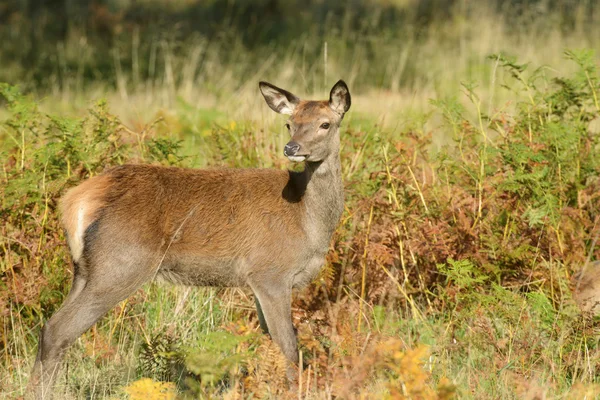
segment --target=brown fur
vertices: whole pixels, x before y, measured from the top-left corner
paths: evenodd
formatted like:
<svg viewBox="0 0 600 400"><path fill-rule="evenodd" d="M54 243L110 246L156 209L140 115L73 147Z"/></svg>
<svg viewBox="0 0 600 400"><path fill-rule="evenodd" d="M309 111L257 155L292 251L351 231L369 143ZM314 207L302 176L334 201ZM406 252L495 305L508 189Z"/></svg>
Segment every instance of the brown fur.
<svg viewBox="0 0 600 400"><path fill-rule="evenodd" d="M315 115L328 117L333 118L335 117L334 113L329 106L327 101L300 101L293 114L291 120L298 124L307 123L311 123L315 122Z"/></svg>
<svg viewBox="0 0 600 400"><path fill-rule="evenodd" d="M106 194L111 185L109 177L105 175L87 180L80 185L68 191L61 200L59 204L59 209L61 217L61 222L67 233L69 238L69 243L72 252L79 255L73 257L77 263L83 249L83 243L78 242L78 236L82 236L87 228L98 216L99 210L104 207ZM83 231L78 233L78 228Z"/></svg>
<svg viewBox="0 0 600 400"><path fill-rule="evenodd" d="M299 197L294 193L305 189L286 171L262 169L233 169L193 170L142 165L128 165L114 168L106 174L112 184L105 199L97 235L109 235L117 241L136 241L143 250L160 258L162 264L149 267L168 280L195 285L218 286L245 286L248 275L259 272L266 268L282 268L288 263L293 264L294 253L283 259L271 249L294 247L294 241L305 241L302 228L304 201L292 201L285 198L284 193L294 198ZM123 222L127 220L127 230L119 229Z"/></svg>

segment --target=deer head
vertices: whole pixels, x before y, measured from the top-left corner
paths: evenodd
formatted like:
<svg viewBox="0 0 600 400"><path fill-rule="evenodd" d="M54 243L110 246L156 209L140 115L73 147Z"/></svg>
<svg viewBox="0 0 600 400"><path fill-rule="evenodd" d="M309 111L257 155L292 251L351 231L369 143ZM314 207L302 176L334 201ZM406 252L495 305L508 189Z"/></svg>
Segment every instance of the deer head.
<svg viewBox="0 0 600 400"><path fill-rule="evenodd" d="M321 162L333 153L337 154L339 150L339 126L345 114L350 109L351 101L349 90L344 81L340 80L331 89L329 100L321 101L303 101L293 94L266 82L260 82L259 87L269 107L276 112L290 116L285 125L291 136L291 140L284 146L284 155L293 162Z"/></svg>

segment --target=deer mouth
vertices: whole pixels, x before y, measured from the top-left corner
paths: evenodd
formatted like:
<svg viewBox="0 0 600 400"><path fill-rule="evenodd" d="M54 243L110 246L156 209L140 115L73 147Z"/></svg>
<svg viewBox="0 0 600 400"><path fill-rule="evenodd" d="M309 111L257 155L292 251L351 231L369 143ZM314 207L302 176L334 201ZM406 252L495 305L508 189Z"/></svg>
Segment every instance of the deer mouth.
<svg viewBox="0 0 600 400"><path fill-rule="evenodd" d="M301 162L305 161L308 157L308 155L290 155L286 157L293 162Z"/></svg>

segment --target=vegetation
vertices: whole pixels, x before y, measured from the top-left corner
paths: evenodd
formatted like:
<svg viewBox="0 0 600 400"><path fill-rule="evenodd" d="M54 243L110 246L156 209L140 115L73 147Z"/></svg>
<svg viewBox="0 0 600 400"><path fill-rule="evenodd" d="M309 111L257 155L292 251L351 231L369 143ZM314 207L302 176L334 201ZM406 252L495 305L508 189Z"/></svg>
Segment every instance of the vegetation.
<svg viewBox="0 0 600 400"><path fill-rule="evenodd" d="M600 259L596 244L600 231L600 74L597 68L598 8L591 2L565 9L568 2L514 1L538 18L525 21L505 3L492 1L468 7L462 2L449 2L446 7L418 6L412 1L356 3L354 8L311 1L304 15L298 2L266 2L260 6L242 5L221 19L222 3L173 2L170 6L142 0L136 19L122 2L95 2L89 18L111 18L108 33L73 16L64 32L52 33L40 15L36 27L43 35L25 34L31 23L28 8L1 10L19 22L0 26L3 35L12 34L20 40L1 41L0 60L13 59L2 69L0 139L1 180L0 227L0 386L8 399L22 395L33 362L40 325L59 307L70 286L71 264L56 212L57 199L69 187L112 166L131 161L194 167L212 166L289 168L281 153L286 137L282 117L273 115L263 103L255 83L261 78L319 99L338 77L348 79L354 98L342 132L342 159L346 193L346 209L321 276L295 297L293 312L305 365L297 387L287 388L284 361L277 347L259 329L251 293L244 289L184 288L150 283L108 314L69 350L60 383L61 398L344 398L478 399L591 398L600 397L600 351L598 318L582 314L573 300L570 277L590 261ZM192 28L185 16L190 9L219 17L222 25ZM145 25L132 23L165 6L163 19ZM253 13L266 18L242 34L242 19ZM171 18L182 23L173 33L164 26Z"/></svg>

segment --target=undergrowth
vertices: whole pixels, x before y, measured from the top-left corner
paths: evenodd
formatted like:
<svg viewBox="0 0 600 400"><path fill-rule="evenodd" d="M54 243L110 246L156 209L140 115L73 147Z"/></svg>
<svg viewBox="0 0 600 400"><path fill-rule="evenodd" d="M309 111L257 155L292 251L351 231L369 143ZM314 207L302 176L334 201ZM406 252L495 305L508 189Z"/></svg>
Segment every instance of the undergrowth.
<svg viewBox="0 0 600 400"><path fill-rule="evenodd" d="M599 75L591 51L570 51L565 54L579 69L574 75L550 80L542 67L537 70L499 53L489 58L512 77L503 84L524 95L516 107L502 107L486 114L475 84L463 83L467 107L454 97L432 100L433 115L442 117L435 133L416 128L399 134L350 116L342 135L342 155L347 205L321 277L295 296L293 311L304 363L297 388L287 390L284 361L277 348L259 330L251 295L248 291L161 287L151 283L115 309L77 342L67 357L68 372L60 383L66 397L175 398L221 397L226 398L410 398L414 399L588 397L600 396L600 356L597 319L584 318L572 299L571 275L600 254L595 245L599 233ZM81 118L66 118L39 111L35 100L4 84L0 88L9 115L2 123L1 254L0 289L2 386L9 396L19 396L27 380L41 324L58 308L68 289L71 273L62 229L57 224L56 203L63 190L112 166L128 162L148 162L183 166L204 165L285 167L275 142L264 134L281 128L240 123L213 124L197 137L203 160L184 157L185 132L198 132L188 114L172 123L162 117L137 131L124 126L100 100ZM443 147L432 146L433 133L451 138Z"/></svg>

